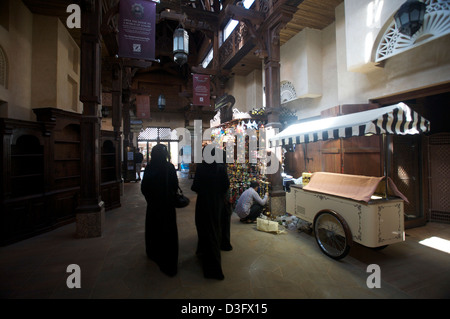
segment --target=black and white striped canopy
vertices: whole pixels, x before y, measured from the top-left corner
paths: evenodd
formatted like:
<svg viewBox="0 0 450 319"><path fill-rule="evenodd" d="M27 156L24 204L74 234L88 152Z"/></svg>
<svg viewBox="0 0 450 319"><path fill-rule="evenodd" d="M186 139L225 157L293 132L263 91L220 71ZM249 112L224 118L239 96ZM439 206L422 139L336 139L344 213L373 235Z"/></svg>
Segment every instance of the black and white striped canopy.
<svg viewBox="0 0 450 319"><path fill-rule="evenodd" d="M430 122L411 109L403 103L367 111L301 123L292 125L268 140L271 147L305 143L357 136L366 136L376 134L397 134L401 135L412 134L418 134L428 132L430 128Z"/></svg>

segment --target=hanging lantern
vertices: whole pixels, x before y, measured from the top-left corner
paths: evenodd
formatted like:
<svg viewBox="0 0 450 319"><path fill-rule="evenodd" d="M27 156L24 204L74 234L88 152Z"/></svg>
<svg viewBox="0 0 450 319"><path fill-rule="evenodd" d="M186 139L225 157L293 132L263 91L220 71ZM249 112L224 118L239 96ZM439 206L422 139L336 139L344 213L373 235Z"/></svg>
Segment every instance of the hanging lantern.
<svg viewBox="0 0 450 319"><path fill-rule="evenodd" d="M420 1L416 0L407 0L399 9L396 13L394 17L399 32L410 37L414 35L422 26L424 21L424 17L426 9L426 4Z"/></svg>
<svg viewBox="0 0 450 319"><path fill-rule="evenodd" d="M101 109L101 113L103 118L104 118L108 117L110 113L109 109L105 106L102 106Z"/></svg>
<svg viewBox="0 0 450 319"><path fill-rule="evenodd" d="M185 30L180 26L178 26L173 35L173 47L174 61L181 66L182 65L187 62L189 51L189 39L188 32Z"/></svg>
<svg viewBox="0 0 450 319"><path fill-rule="evenodd" d="M166 103L165 96L163 94L160 94L159 98L158 96L158 109L162 111L165 109Z"/></svg>

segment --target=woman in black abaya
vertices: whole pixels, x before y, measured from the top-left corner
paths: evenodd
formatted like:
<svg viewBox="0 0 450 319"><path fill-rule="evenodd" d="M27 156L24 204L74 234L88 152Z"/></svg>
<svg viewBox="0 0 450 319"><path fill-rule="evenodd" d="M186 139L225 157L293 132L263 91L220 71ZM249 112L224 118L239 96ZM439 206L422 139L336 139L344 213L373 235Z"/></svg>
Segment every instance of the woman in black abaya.
<svg viewBox="0 0 450 319"><path fill-rule="evenodd" d="M204 277L222 280L224 277L221 265L221 252L222 230L221 225L225 211L224 197L229 187L229 180L225 166L214 162L209 164L204 161L197 166L195 176L191 189L198 194L196 203L195 220L198 237L197 255L201 258L202 262ZM210 153L214 156L214 150Z"/></svg>
<svg viewBox="0 0 450 319"><path fill-rule="evenodd" d="M158 144L152 148L150 163L146 166L141 184L141 192L145 197L147 204L145 227L145 236L146 252L148 257L157 263L161 271L170 276L175 276L177 272L178 256L178 234L176 220L176 210L174 204L174 195L178 188L178 179L175 168L168 160L168 154L166 146L162 144Z"/></svg>

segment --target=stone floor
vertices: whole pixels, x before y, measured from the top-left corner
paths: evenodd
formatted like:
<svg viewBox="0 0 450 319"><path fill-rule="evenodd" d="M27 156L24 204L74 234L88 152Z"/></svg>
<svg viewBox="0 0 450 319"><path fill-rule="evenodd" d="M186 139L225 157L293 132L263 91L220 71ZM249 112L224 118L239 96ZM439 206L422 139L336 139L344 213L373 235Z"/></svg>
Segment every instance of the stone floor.
<svg viewBox="0 0 450 319"><path fill-rule="evenodd" d="M340 261L331 260L320 251L313 236L305 232L289 231L283 234L274 234L258 231L255 224L242 224L236 215L232 216L231 231L233 250L221 253L225 280L221 281L203 278L200 264L195 255L196 237L194 214L196 196L190 189L192 180L180 175L180 184L185 194L192 200L188 207L177 210L180 249L178 274L173 279L161 273L156 265L146 257L144 246L145 201L140 192L140 183L125 183L121 208L106 212L105 230L101 237L89 239L74 239L75 225L70 224L44 234L4 247L0 248L0 297L6 299L169 299L193 300L198 299L386 299L408 299L425 298L442 299L450 297L450 254L420 244L419 241L432 236L450 240L450 224L429 223L423 227L407 230L406 241L377 251L358 245L353 246L349 255ZM66 282L69 275L66 267L71 264L79 264L81 272L81 288L68 289ZM368 289L366 282L369 274L366 267L371 264L378 264L381 270L381 288Z"/></svg>

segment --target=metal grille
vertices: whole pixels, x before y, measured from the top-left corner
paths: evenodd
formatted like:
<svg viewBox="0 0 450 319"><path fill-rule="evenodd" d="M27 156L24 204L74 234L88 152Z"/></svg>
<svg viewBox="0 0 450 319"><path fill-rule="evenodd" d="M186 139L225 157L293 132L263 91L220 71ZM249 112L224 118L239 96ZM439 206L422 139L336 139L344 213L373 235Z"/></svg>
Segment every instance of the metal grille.
<svg viewBox="0 0 450 319"><path fill-rule="evenodd" d="M140 132L139 137L138 135L138 140L157 140L158 136L158 128L146 128L144 131Z"/></svg>
<svg viewBox="0 0 450 319"><path fill-rule="evenodd" d="M177 141L179 140L176 133L176 130L171 130L170 128L166 127L159 127L161 128L153 127L149 127L139 133L138 140L141 141L151 140L154 141L160 140L171 141Z"/></svg>
<svg viewBox="0 0 450 319"><path fill-rule="evenodd" d="M430 163L431 179L431 211L430 220L438 222L450 222L450 141L450 134L440 134L430 137L430 157L431 165Z"/></svg>
<svg viewBox="0 0 450 319"><path fill-rule="evenodd" d="M170 128L159 128L159 138L164 140L168 140L171 139L171 132Z"/></svg>
<svg viewBox="0 0 450 319"><path fill-rule="evenodd" d="M449 212L445 212L431 211L430 220L430 221L434 222L449 223L450 223L450 214Z"/></svg>
<svg viewBox="0 0 450 319"><path fill-rule="evenodd" d="M395 154L393 161L395 169L393 179L395 184L400 192L407 197L410 203L405 203L404 209L404 213L409 216L420 216L420 211L419 192L420 188L419 181L419 164L418 160L416 139L414 137L406 136L396 136L394 142Z"/></svg>

